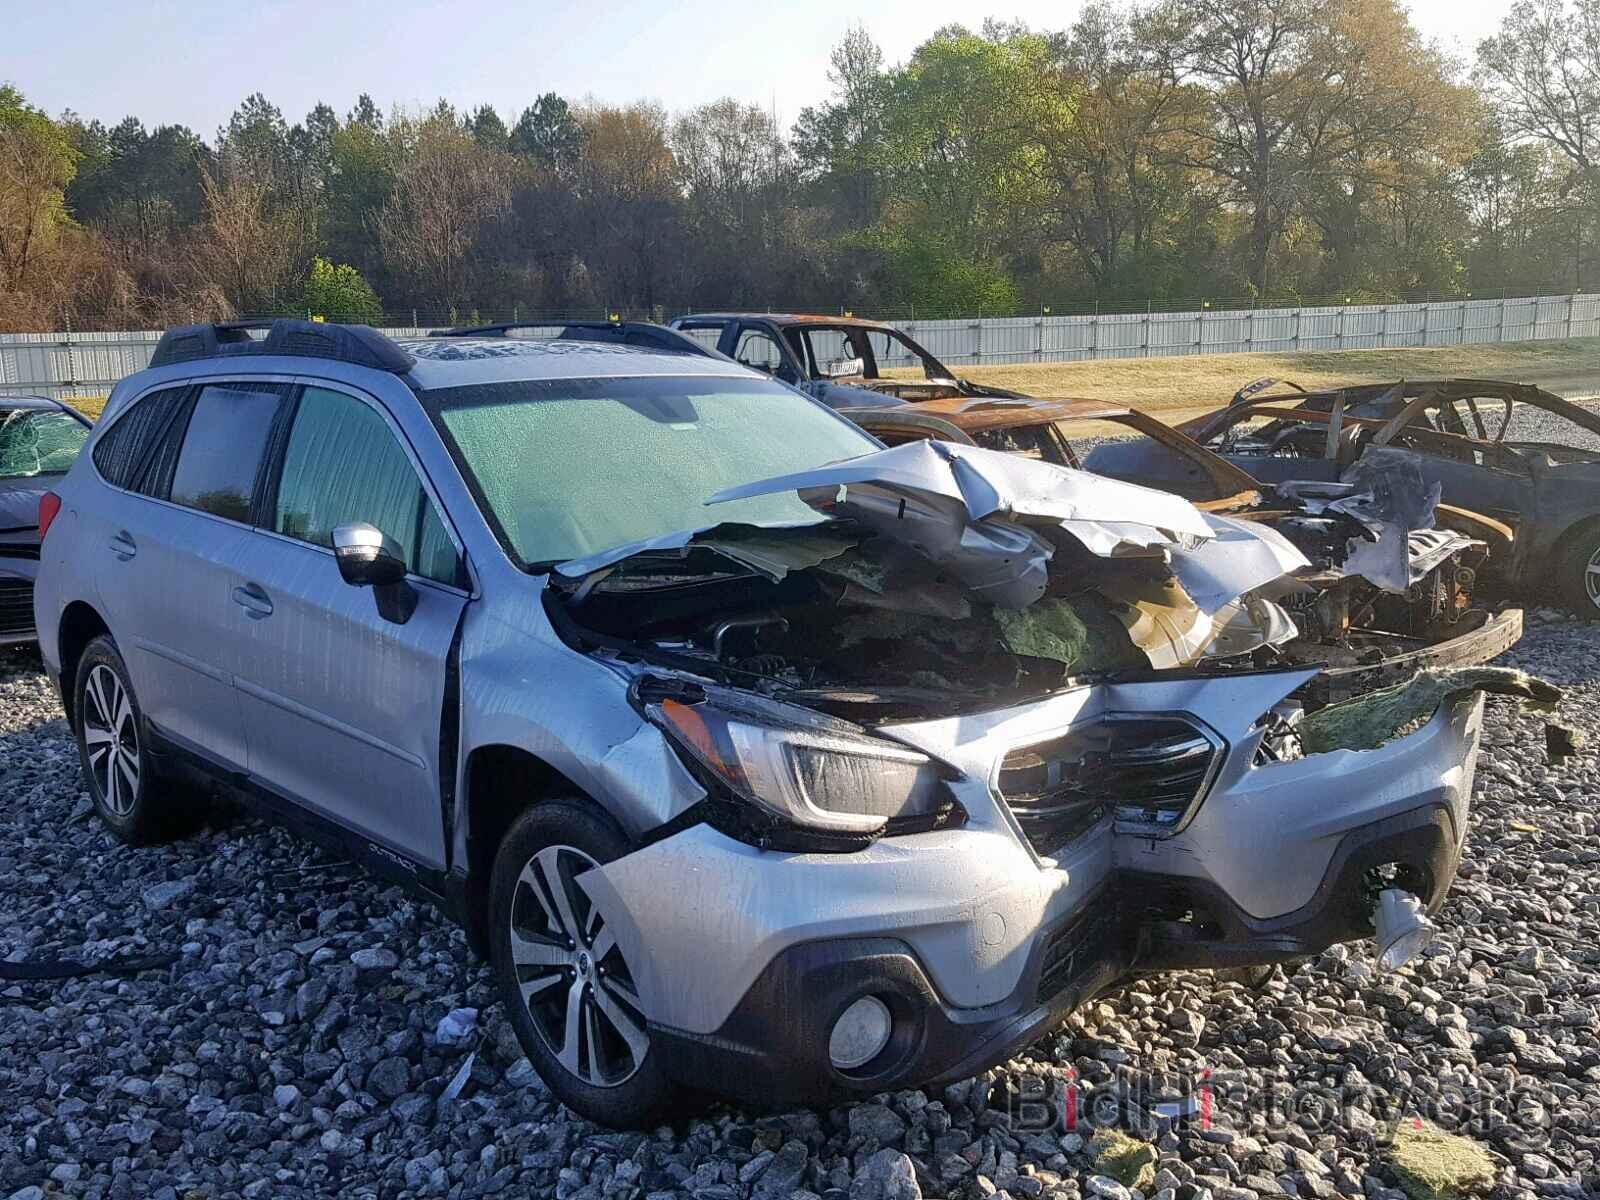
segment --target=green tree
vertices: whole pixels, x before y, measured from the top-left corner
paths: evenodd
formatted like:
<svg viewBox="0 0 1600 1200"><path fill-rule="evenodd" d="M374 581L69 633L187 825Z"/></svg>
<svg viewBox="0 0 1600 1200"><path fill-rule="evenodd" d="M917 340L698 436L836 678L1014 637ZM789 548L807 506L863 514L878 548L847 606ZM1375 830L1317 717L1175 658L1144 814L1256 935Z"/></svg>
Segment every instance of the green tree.
<svg viewBox="0 0 1600 1200"><path fill-rule="evenodd" d="M27 104L20 92L10 85L0 85L0 290L25 291L32 282L36 265L70 221L65 205L65 191L73 179L80 156L66 130L37 109Z"/></svg>
<svg viewBox="0 0 1600 1200"><path fill-rule="evenodd" d="M356 268L347 264L336 264L319 256L313 258L304 291L303 304L308 312L331 321L376 324L382 320L383 310L378 296Z"/></svg>
<svg viewBox="0 0 1600 1200"><path fill-rule="evenodd" d="M556 93L550 92L538 97L533 106L524 109L509 136L509 144L512 151L527 157L545 168L559 172L567 172L576 164L583 150L585 131L566 101Z"/></svg>

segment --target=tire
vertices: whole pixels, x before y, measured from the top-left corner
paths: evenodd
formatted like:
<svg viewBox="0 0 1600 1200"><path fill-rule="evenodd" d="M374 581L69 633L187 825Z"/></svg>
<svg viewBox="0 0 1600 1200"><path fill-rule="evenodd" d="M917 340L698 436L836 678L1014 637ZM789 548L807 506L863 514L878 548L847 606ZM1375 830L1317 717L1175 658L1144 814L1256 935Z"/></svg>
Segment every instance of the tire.
<svg viewBox="0 0 1600 1200"><path fill-rule="evenodd" d="M104 634L91 640L78 661L74 683L75 730L85 787L102 822L122 841L139 846L169 840L193 829L204 807L195 787L160 770L149 751L147 729L129 675L114 641Z"/></svg>
<svg viewBox="0 0 1600 1200"><path fill-rule="evenodd" d="M1590 520L1563 535L1558 552L1557 585L1562 602L1583 617L1592 618L1600 617L1600 520Z"/></svg>
<svg viewBox="0 0 1600 1200"><path fill-rule="evenodd" d="M559 799L539 803L514 821L497 850L490 886L489 913L490 956L500 995L525 1054L551 1091L576 1114L615 1129L651 1126L668 1114L677 1093L657 1056L650 1055L649 1036L626 961L603 920L574 880L583 871L625 855L630 847L620 831L583 800Z"/></svg>

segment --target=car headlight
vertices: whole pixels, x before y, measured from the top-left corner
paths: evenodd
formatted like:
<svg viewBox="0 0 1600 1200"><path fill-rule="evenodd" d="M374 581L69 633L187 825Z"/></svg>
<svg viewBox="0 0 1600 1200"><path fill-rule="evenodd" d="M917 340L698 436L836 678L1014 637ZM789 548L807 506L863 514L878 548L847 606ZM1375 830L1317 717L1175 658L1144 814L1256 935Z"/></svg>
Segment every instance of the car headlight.
<svg viewBox="0 0 1600 1200"><path fill-rule="evenodd" d="M874 737L855 726L801 708L731 691L707 688L705 700L641 697L642 710L669 738L689 763L752 809L762 844L811 849L854 848L897 828L927 828L942 822L955 807L937 763L917 751Z"/></svg>

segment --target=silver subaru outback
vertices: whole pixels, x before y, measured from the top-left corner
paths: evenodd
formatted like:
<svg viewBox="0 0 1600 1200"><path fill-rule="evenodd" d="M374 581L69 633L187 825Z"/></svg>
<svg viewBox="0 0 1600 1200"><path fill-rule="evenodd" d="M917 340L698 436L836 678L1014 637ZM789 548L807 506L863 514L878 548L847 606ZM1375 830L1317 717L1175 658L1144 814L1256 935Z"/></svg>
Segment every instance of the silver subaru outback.
<svg viewBox="0 0 1600 1200"><path fill-rule="evenodd" d="M522 1046L553 1092L582 1115L616 1126L653 1121L687 1088L768 1102L817 1100L958 1079L1006 1059L1088 998L1133 975L1182 967L1272 964L1376 933L1389 964L1416 950L1457 869L1477 749L1482 697L1461 691L1362 750L1326 745L1298 695L1317 670L1275 666L1274 650L1294 629L1280 598L1306 560L1269 527L1202 513L1181 498L971 446L922 442L887 449L822 406L667 329L621 324L566 328L544 338L510 326L397 342L362 327L281 322L177 328L164 337L150 367L119 384L79 461L43 499L35 612L44 662L60 686L95 808L117 836L143 842L178 830L204 797L223 788L438 901L489 958ZM1161 666L1140 650L1160 628Z"/></svg>

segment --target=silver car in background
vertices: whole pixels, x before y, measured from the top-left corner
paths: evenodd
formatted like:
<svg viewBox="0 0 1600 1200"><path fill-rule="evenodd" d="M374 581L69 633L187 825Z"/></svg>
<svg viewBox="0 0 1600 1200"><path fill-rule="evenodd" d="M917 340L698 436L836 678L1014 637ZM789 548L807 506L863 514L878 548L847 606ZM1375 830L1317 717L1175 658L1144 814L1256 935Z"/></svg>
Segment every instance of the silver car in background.
<svg viewBox="0 0 1600 1200"><path fill-rule="evenodd" d="M682 1086L768 1102L867 1094L966 1076L1006 1059L1088 998L1137 972L1278 962L1408 921L1442 902L1460 856L1479 735L1481 696L1451 691L1414 729L1370 750L1302 751L1295 694L1317 670L1262 668L1273 610L1238 600L1292 565L1294 548L1203 516L1180 498L974 447L881 445L819 404L662 329L617 324L533 340L509 328L395 343L365 328L281 321L172 330L148 368L116 387L86 452L50 493L35 607L45 667L60 686L98 813L119 836L142 842L178 830L208 790L221 786L439 902L490 958L521 1045L554 1092L580 1114L614 1125L643 1125L671 1111ZM1084 663L1018 649L1017 625L1063 578L1133 563L1210 598L1194 661L1175 669ZM1229 654L1202 652L1226 612Z"/></svg>

